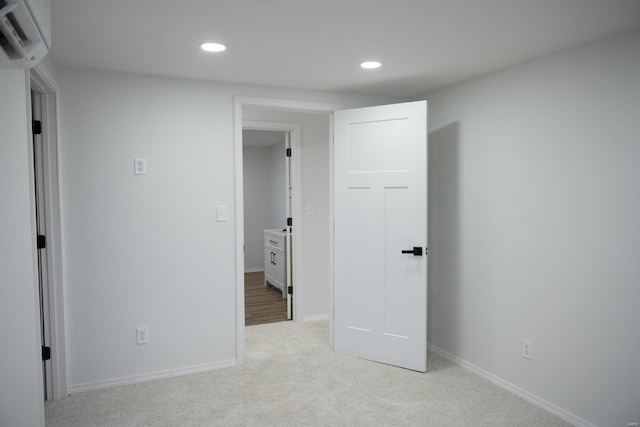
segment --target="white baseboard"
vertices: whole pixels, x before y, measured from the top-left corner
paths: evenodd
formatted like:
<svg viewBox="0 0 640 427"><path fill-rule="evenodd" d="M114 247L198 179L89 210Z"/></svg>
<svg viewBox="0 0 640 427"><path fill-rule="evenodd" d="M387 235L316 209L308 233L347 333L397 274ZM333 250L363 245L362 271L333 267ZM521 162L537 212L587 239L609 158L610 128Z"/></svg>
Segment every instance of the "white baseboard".
<svg viewBox="0 0 640 427"><path fill-rule="evenodd" d="M251 269L249 268L245 268L244 273L249 273L264 272L264 268L255 268Z"/></svg>
<svg viewBox="0 0 640 427"><path fill-rule="evenodd" d="M86 383L71 385L68 390L69 394L118 386L131 384L179 376L186 375L237 366L237 361L234 359L198 365L175 369L129 376Z"/></svg>
<svg viewBox="0 0 640 427"><path fill-rule="evenodd" d="M323 321L328 321L329 319L329 314L327 313L328 314L313 315L309 316L305 316L302 318L302 322L306 322Z"/></svg>
<svg viewBox="0 0 640 427"><path fill-rule="evenodd" d="M428 349L461 367L516 395L525 400L543 409L576 426L583 427L597 427L597 426L529 392L483 369L447 352L432 344L428 344Z"/></svg>

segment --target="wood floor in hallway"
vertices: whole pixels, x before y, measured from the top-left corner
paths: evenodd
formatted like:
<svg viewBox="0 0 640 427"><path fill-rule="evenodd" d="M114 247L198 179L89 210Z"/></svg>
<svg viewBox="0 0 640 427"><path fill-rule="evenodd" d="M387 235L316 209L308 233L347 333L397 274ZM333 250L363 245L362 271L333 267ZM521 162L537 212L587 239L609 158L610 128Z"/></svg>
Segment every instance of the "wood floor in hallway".
<svg viewBox="0 0 640 427"><path fill-rule="evenodd" d="M281 292L270 286L264 286L264 272L256 272L254 273L245 273L245 325L248 326L282 321L287 320L287 299L282 297Z"/></svg>

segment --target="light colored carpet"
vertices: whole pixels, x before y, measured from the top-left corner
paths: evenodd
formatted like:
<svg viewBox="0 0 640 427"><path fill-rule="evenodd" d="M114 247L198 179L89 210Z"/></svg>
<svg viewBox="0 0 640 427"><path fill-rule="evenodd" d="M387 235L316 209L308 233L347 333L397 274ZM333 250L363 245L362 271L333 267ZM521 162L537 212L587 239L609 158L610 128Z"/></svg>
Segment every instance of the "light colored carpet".
<svg viewBox="0 0 640 427"><path fill-rule="evenodd" d="M328 345L328 324L324 322L303 323L283 322L248 327L246 331L247 359L245 366L76 394L59 401L46 402L46 425L51 427L94 426L466 426L565 426L569 424L508 392L434 354L429 352L429 372L423 374L333 353Z"/></svg>

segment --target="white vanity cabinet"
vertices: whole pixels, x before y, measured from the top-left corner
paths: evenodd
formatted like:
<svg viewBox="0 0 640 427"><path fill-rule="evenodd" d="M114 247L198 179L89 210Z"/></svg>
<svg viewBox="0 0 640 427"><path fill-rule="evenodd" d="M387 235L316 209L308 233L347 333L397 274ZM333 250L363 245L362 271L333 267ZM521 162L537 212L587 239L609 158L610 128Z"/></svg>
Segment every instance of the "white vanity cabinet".
<svg viewBox="0 0 640 427"><path fill-rule="evenodd" d="M264 248L265 260L264 264L265 286L269 283L281 291L283 298L286 298L286 278L285 274L286 262L285 233L277 229L266 229L264 232Z"/></svg>

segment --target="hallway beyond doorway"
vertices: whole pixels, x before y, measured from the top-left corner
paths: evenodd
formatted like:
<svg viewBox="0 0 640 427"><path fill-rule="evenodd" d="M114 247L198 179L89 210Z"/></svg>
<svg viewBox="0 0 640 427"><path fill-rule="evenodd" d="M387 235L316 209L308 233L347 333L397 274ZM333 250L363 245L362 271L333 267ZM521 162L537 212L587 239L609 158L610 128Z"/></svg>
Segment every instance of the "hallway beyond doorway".
<svg viewBox="0 0 640 427"><path fill-rule="evenodd" d="M270 286L264 286L264 272L254 272L252 273L245 273L245 325L248 326L261 324L278 322L287 320L287 299L283 298L280 291Z"/></svg>

